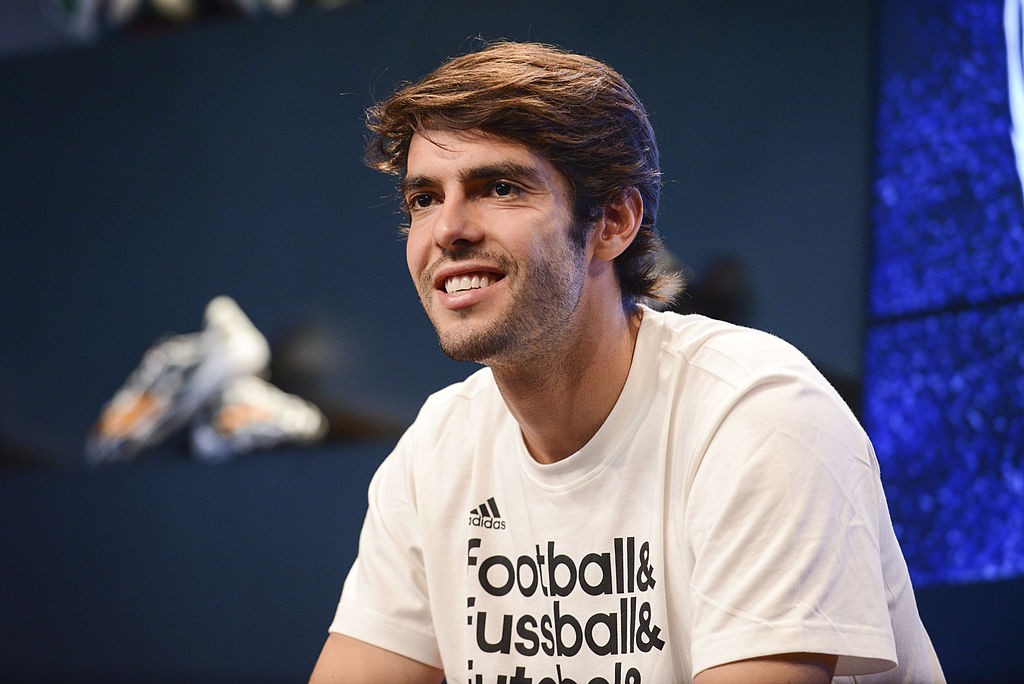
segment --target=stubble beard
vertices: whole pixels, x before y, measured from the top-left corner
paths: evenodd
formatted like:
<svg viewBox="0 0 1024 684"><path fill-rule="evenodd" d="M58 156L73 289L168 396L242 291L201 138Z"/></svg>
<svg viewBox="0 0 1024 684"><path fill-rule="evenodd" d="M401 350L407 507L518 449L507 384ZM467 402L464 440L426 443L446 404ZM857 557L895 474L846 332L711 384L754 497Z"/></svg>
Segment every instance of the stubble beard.
<svg viewBox="0 0 1024 684"><path fill-rule="evenodd" d="M475 252L454 258L455 261L472 257L484 257L499 265L513 284L506 309L484 327L470 326L474 307L455 312L466 325L460 323L450 324L444 330L438 323L431 306L433 286L426 276L419 285L421 300L438 336L439 345L444 353L453 360L476 362L490 366L514 367L537 363L560 348L560 342L570 335L572 319L581 299L585 274L584 251L567 241L558 254L542 255L521 263L502 256Z"/></svg>

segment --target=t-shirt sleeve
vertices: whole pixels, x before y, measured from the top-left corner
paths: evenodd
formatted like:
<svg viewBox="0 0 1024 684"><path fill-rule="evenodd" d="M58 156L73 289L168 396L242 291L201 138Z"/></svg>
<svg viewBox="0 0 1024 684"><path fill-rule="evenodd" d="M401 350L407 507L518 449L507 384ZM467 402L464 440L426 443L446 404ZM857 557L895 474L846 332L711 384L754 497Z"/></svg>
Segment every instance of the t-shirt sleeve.
<svg viewBox="0 0 1024 684"><path fill-rule="evenodd" d="M721 407L716 428L709 434L687 498L685 527L693 566L690 588L693 594L692 659L695 673L726 662L789 652L838 654L837 676L883 672L896 666L896 652L879 552L879 514L885 505L876 462L866 435L835 393L821 380L783 371L737 389Z"/></svg>
<svg viewBox="0 0 1024 684"><path fill-rule="evenodd" d="M375 474L368 491L368 507L360 537L358 556L347 577L330 631L344 634L438 668L442 666L432 622L432 615L425 574L416 502L407 461L414 438L410 430L403 438Z"/></svg>

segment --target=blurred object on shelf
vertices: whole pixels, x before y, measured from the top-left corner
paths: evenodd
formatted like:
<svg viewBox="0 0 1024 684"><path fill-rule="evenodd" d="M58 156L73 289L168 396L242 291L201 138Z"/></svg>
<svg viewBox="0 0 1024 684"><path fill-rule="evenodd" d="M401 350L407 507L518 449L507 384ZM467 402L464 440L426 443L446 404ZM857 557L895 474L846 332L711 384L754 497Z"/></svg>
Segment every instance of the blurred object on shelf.
<svg viewBox="0 0 1024 684"><path fill-rule="evenodd" d="M266 340L231 297L218 296L207 305L202 332L173 336L155 343L144 355L141 363L102 411L86 443L86 459L91 465L131 461L143 451L161 443L178 430L190 424L195 434L192 443L197 459L220 462L258 448L267 448L284 442L309 444L318 441L326 432L326 418L309 402L281 391L256 377L266 373L271 354Z"/></svg>

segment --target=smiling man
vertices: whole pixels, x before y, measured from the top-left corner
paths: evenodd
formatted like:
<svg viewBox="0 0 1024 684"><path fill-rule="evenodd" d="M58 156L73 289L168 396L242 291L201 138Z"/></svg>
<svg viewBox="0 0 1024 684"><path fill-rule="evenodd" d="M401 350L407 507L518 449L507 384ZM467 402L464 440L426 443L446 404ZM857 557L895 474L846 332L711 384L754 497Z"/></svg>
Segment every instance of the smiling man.
<svg viewBox="0 0 1024 684"><path fill-rule="evenodd" d="M656 311L679 291L679 277L656 270L659 241L654 225L660 184L658 152L645 109L623 77L596 60L535 44L500 43L450 61L370 110L368 159L375 168L398 175L409 221L406 247L409 270L445 354L487 367L432 396L372 481L360 547L311 682L468 682L472 684L627 684L678 682L942 681L942 672L918 614L907 570L893 533L871 444L840 397L798 351L773 336L705 318Z"/></svg>

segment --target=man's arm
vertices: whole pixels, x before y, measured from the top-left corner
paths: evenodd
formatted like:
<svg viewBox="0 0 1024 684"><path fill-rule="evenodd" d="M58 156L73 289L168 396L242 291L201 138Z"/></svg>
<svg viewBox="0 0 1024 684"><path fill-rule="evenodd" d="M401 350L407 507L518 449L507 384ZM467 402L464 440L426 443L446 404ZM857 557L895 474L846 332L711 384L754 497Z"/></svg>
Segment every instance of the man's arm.
<svg viewBox="0 0 1024 684"><path fill-rule="evenodd" d="M734 662L710 668L699 673L694 680L694 684L730 684L734 682L755 682L759 684L827 684L831 682L838 656L821 654L795 653L777 655Z"/></svg>
<svg viewBox="0 0 1024 684"><path fill-rule="evenodd" d="M309 680L309 684L438 684L443 680L443 671L395 653L338 633L330 633Z"/></svg>

